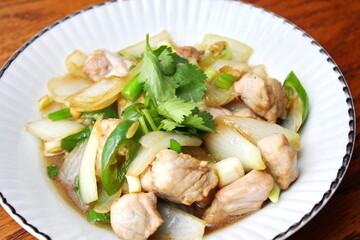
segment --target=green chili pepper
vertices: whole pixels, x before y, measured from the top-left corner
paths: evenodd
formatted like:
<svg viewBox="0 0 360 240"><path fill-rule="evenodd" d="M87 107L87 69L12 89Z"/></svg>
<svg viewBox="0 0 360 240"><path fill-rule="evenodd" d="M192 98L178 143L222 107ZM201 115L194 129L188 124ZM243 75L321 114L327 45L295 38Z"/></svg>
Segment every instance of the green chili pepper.
<svg viewBox="0 0 360 240"><path fill-rule="evenodd" d="M308 96L300 81L293 71L291 71L286 78L283 84L283 86L288 97L289 101L288 115L287 119L283 123L282 125L295 131L298 131L303 123L304 123L308 115L309 109L309 101Z"/></svg>
<svg viewBox="0 0 360 240"><path fill-rule="evenodd" d="M102 184L104 189L110 196L116 193L122 186L124 182L126 173L130 164L135 157L137 153L138 149L140 145L139 140L141 136L141 131L137 131L135 135L129 139L126 136L127 132L134 122L135 121L125 120L118 124L109 136L104 146L102 154ZM125 162L120 169L117 163L116 158L116 154L119 148L124 148L126 154L125 158Z"/></svg>
<svg viewBox="0 0 360 240"><path fill-rule="evenodd" d="M135 103L125 108L122 114L122 118L125 119L135 121L137 121L143 116L142 109L144 109L144 104L140 103Z"/></svg>
<svg viewBox="0 0 360 240"><path fill-rule="evenodd" d="M90 136L91 132L91 127L89 126L87 127L86 127L80 132L70 135L66 137L61 140L61 148L67 151L71 151L75 148L77 144L86 139Z"/></svg>
<svg viewBox="0 0 360 240"><path fill-rule="evenodd" d="M115 118L117 118L117 115L113 107L112 106L108 106L108 107L95 111L89 112L84 112L82 113L81 118L84 118L96 120L99 116L102 116L102 119Z"/></svg>
<svg viewBox="0 0 360 240"><path fill-rule="evenodd" d="M94 223L110 223L110 212L104 213L99 213L94 210L95 209L90 208L88 212L88 221Z"/></svg>

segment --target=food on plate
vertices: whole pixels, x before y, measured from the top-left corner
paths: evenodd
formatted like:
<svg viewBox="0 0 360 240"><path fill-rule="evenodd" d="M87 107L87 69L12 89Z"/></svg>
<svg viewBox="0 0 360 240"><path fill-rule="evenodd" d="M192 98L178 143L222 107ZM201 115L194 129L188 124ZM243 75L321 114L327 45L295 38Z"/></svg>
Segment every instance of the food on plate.
<svg viewBox="0 0 360 240"><path fill-rule="evenodd" d="M64 197L93 224L110 226L116 235L125 240L136 239L202 239L204 234L232 223L260 209L268 201L277 202L281 191L289 188L298 177L297 153L300 149L300 137L298 131L305 121L308 113L309 103L306 93L295 73L291 71L283 85L278 80L268 77L264 65L250 66L247 62L253 50L247 45L236 40L213 34L207 34L202 43L194 46L177 46L165 31L142 42L117 52L100 48L89 54L76 50L66 58L67 73L51 78L47 84L49 93L37 101L42 118L26 124L25 129L42 140L42 149L48 174Z"/></svg>

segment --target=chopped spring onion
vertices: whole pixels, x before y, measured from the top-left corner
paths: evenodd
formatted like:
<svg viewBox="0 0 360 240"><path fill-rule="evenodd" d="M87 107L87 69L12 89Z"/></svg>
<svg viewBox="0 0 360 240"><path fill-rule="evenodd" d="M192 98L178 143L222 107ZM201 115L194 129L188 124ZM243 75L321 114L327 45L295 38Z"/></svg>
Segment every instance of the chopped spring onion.
<svg viewBox="0 0 360 240"><path fill-rule="evenodd" d="M57 176L58 176L59 172L58 167L55 165L51 165L53 166L48 166L47 169L47 173L49 178L53 178Z"/></svg>
<svg viewBox="0 0 360 240"><path fill-rule="evenodd" d="M236 79L236 78L229 74L225 72L221 72L223 73L220 73L219 77L215 80L214 85L220 89L229 90L231 86L232 86Z"/></svg>
<svg viewBox="0 0 360 240"><path fill-rule="evenodd" d="M177 153L181 153L182 149L181 150L181 145L175 140L174 139L170 139L170 149L176 151Z"/></svg>
<svg viewBox="0 0 360 240"><path fill-rule="evenodd" d="M144 83L137 82L140 74L138 73L131 79L129 83L125 86L121 92L121 95L127 100L134 102L138 99L143 90Z"/></svg>
<svg viewBox="0 0 360 240"><path fill-rule="evenodd" d="M61 140L61 148L65 150L70 152L71 151L75 148L76 145L89 137L91 132L91 127L86 127L81 131L79 132L66 137Z"/></svg>
<svg viewBox="0 0 360 240"><path fill-rule="evenodd" d="M147 134L149 131L149 130L145 121L145 119L143 116L139 118L139 122L141 130L142 130L143 134Z"/></svg>
<svg viewBox="0 0 360 240"><path fill-rule="evenodd" d="M110 223L110 212L106 213L99 213L94 210L95 209L90 208L88 212L88 221L92 223Z"/></svg>
<svg viewBox="0 0 360 240"><path fill-rule="evenodd" d="M207 81L211 83L219 76L220 72L215 69L211 67L209 67L203 72L205 73L207 77Z"/></svg>
<svg viewBox="0 0 360 240"><path fill-rule="evenodd" d="M153 131L156 131L157 127L153 119L150 114L148 109L144 109L141 111L145 114L144 115L150 126Z"/></svg>
<svg viewBox="0 0 360 240"><path fill-rule="evenodd" d="M115 118L117 118L117 115L113 107L111 106L109 106L102 109L95 111L88 112L84 112L82 113L81 118L83 118L97 120L99 116L102 116L102 119Z"/></svg>
<svg viewBox="0 0 360 240"><path fill-rule="evenodd" d="M53 112L49 114L48 113L48 118L53 121L56 121L66 119L72 117L72 116L70 112L70 108L65 108L61 109L57 111Z"/></svg>

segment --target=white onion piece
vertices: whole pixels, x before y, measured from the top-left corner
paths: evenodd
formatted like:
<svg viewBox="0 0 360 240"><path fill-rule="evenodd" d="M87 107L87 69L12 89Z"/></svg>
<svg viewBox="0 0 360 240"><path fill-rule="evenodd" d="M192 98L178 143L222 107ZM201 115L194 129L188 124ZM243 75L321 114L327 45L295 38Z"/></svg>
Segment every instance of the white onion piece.
<svg viewBox="0 0 360 240"><path fill-rule="evenodd" d="M161 44L168 45L173 46L171 47L176 48L176 46L170 36L167 32L167 31L160 32L160 33L150 37L149 40L150 45L153 47L157 47ZM119 51L121 54L121 52L125 52L136 56L139 56L144 52L145 48L145 40L134 45L128 47Z"/></svg>
<svg viewBox="0 0 360 240"><path fill-rule="evenodd" d="M80 196L84 204L88 204L98 199L97 184L95 172L95 163L101 132L100 128L101 118L98 118L94 125L84 151L81 162L79 176L79 184Z"/></svg>
<svg viewBox="0 0 360 240"><path fill-rule="evenodd" d="M94 210L99 213L106 213L110 211L111 209L111 205L120 198L122 191L122 189L121 189L113 195L109 196L104 189L101 189L99 193L99 194L98 198L93 207Z"/></svg>
<svg viewBox="0 0 360 240"><path fill-rule="evenodd" d="M66 101L70 108L80 112L87 111L94 111L99 110L106 107L110 105L117 100L120 92L124 87L134 76L140 72L142 64L141 62L126 76L121 78L117 77L113 77L100 80L85 88L81 90L72 96L68 97Z"/></svg>
<svg viewBox="0 0 360 240"><path fill-rule="evenodd" d="M220 160L228 158L235 157L240 160L245 171L248 172L253 169L261 170L267 168L262 160L260 150L254 145L233 128L225 125L218 125L216 129L217 133L208 133L204 141L205 146L210 153L217 159Z"/></svg>
<svg viewBox="0 0 360 240"><path fill-rule="evenodd" d="M201 44L209 46L214 43L221 41L226 41L228 44L232 53L232 58L234 61L243 62L247 62L248 58L249 58L253 51L253 49L247 45L241 42L234 39L229 38L214 34L206 34Z"/></svg>
<svg viewBox="0 0 360 240"><path fill-rule="evenodd" d="M59 178L63 183L72 187L73 188L74 187L75 179L79 174L80 167L81 161L87 142L87 140L83 142L78 144L69 154L64 160L64 161L59 171Z"/></svg>
<svg viewBox="0 0 360 240"><path fill-rule="evenodd" d="M199 240L203 238L206 222L192 215L178 209L159 202L158 207L159 214L160 214L164 221L163 223L157 230L153 235L155 239L162 240L168 239L177 240Z"/></svg>
<svg viewBox="0 0 360 240"><path fill-rule="evenodd" d="M74 94L80 90L91 85L93 82L91 80L81 76L77 76L69 74L65 74L67 75L63 75L55 77L54 77L48 81L47 85L49 92L50 95L53 100L60 103L64 103L66 98Z"/></svg>
<svg viewBox="0 0 360 240"><path fill-rule="evenodd" d="M135 158L131 164L128 170L127 175L136 176L140 175L148 166L153 160L158 152L162 150L170 147L170 139L174 139L182 146L200 146L202 142L199 138L186 136L179 134L160 131L155 131L147 134L140 139L141 146Z"/></svg>
<svg viewBox="0 0 360 240"><path fill-rule="evenodd" d="M292 146L298 151L300 148L300 139L299 134L295 132L285 128L279 125L261 120L236 116L220 116L215 120L220 124L225 124L233 127L238 131L242 133L245 137L255 144L261 139L272 134L277 133L281 133L285 135Z"/></svg>
<svg viewBox="0 0 360 240"><path fill-rule="evenodd" d="M26 130L31 133L38 137L44 141L54 141L62 139L70 135L78 132L82 130L84 127L83 125L75 121L67 120L52 121L49 119L42 119L36 121L30 122L25 125Z"/></svg>

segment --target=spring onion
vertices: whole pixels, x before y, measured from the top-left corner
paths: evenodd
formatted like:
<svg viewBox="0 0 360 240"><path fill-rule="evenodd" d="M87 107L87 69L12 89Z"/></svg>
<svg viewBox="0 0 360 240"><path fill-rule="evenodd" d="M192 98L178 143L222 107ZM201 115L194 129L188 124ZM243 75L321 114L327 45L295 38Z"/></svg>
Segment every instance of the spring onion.
<svg viewBox="0 0 360 240"><path fill-rule="evenodd" d="M92 223L110 223L110 212L106 213L99 213L94 210L95 209L90 208L88 212L88 221Z"/></svg>
<svg viewBox="0 0 360 240"><path fill-rule="evenodd" d="M181 153L182 149L181 150L181 145L175 140L174 139L170 139L170 149L176 151L177 153Z"/></svg>
<svg viewBox="0 0 360 240"><path fill-rule="evenodd" d="M72 116L70 112L70 108L65 108L61 109L57 111L53 112L49 114L48 113L48 118L53 121L56 121L66 119L72 117Z"/></svg>
<svg viewBox="0 0 360 240"><path fill-rule="evenodd" d="M219 76L220 72L215 69L211 67L209 67L203 72L205 73L207 77L207 81L211 83Z"/></svg>
<svg viewBox="0 0 360 240"><path fill-rule="evenodd" d="M47 169L47 174L49 178L53 178L57 176L58 176L59 172L58 167L55 165L51 165L53 166L48 166Z"/></svg>
<svg viewBox="0 0 360 240"><path fill-rule="evenodd" d="M82 131L79 132L66 137L65 138L61 140L61 148L65 150L70 152L71 151L75 148L76 145L89 137L91 132L91 127L87 126L89 127L85 127Z"/></svg>
<svg viewBox="0 0 360 240"><path fill-rule="evenodd" d="M102 109L95 111L88 112L84 112L81 114L81 118L83 118L97 120L99 116L102 116L102 119L115 118L117 117L117 115L113 107L111 106L109 106Z"/></svg>
<svg viewBox="0 0 360 240"><path fill-rule="evenodd" d="M123 89L121 92L122 97L127 100L130 101L135 102L139 97L143 90L144 83L137 82L140 74L139 73L133 77L130 81Z"/></svg>
<svg viewBox="0 0 360 240"><path fill-rule="evenodd" d="M220 73L219 77L215 80L214 85L220 89L229 90L231 86L232 86L236 79L236 78L229 74L225 72L221 72L223 73Z"/></svg>

